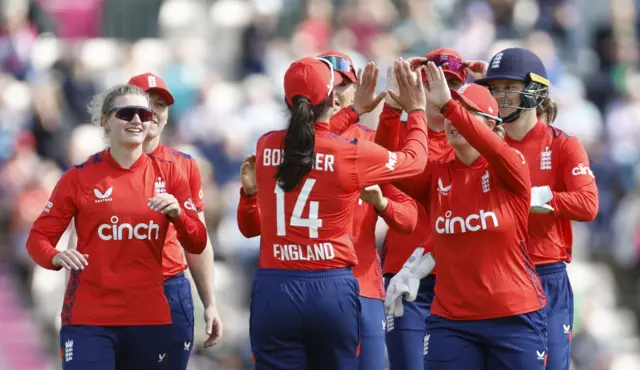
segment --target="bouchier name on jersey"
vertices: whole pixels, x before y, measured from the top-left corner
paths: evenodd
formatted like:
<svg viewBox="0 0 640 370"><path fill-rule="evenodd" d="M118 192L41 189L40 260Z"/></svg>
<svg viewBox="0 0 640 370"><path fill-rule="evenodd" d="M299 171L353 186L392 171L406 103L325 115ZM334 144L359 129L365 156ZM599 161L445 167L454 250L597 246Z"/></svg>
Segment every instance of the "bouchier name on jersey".
<svg viewBox="0 0 640 370"><path fill-rule="evenodd" d="M291 192L284 192L276 183L276 171L282 160L282 144L286 131L269 132L260 138L257 145L256 174L259 189L257 196L261 211L260 226L261 239L260 266L266 268L317 270L355 266L357 260L350 234L353 228L353 215L358 201L360 190L367 186L391 181L420 173L426 162L426 118L423 110L409 114L409 131L406 144L400 152L391 152L371 142L355 139L346 139L331 132L328 123L315 122L315 146L316 160L312 170Z"/></svg>

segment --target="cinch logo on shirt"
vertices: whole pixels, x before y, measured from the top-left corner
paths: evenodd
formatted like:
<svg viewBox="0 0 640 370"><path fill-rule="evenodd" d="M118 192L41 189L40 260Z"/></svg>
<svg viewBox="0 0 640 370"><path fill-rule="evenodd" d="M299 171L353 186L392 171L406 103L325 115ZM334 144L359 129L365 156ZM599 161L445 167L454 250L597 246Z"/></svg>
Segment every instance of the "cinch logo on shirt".
<svg viewBox="0 0 640 370"><path fill-rule="evenodd" d="M133 225L127 223L119 224L119 220L117 216L112 216L110 220L111 224L101 224L98 228L98 234L101 239L106 241L111 240L134 240L132 239L144 240L159 239L159 234L160 226L152 221L147 224L141 223ZM155 234L151 233L155 230Z"/></svg>
<svg viewBox="0 0 640 370"><path fill-rule="evenodd" d="M572 175L576 176L585 175L590 175L591 177L595 177L593 173L590 169L589 167L585 166L581 163L580 162L577 166L572 169Z"/></svg>
<svg viewBox="0 0 640 370"><path fill-rule="evenodd" d="M436 219L435 226L436 231L440 234L453 234L469 232L475 232L481 230L488 230L490 227L497 228L499 224L496 214L492 212L487 212L483 210L480 210L480 214L470 214L464 218L459 216L452 217L452 213L450 210L446 212L444 217L441 216ZM490 225L488 221L492 221Z"/></svg>
<svg viewBox="0 0 640 370"><path fill-rule="evenodd" d="M190 197L188 200L184 202L184 208L196 212L198 211L194 203Z"/></svg>

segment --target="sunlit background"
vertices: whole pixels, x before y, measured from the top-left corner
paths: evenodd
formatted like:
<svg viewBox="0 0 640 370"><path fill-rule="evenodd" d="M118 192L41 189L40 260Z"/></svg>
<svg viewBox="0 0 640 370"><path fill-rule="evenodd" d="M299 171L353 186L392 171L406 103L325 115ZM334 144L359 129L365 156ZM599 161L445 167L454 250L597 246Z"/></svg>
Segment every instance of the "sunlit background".
<svg viewBox="0 0 640 370"><path fill-rule="evenodd" d="M163 141L198 158L205 186L206 216L216 255L215 283L225 334L222 343L211 350L195 349L189 369L252 369L248 337L248 309L250 286L256 269L259 239L246 240L237 229L235 216L239 187L238 175L241 158L255 149L256 139L264 132L286 126L281 79L290 61L334 48L350 54L357 67L372 59L384 69L398 56L418 56L438 47L456 48L466 59L486 59L503 48L517 45L531 49L544 60L560 110L556 126L580 138L588 151L600 192L600 214L593 223L575 225L574 261L569 270L575 296L573 358L575 370L640 370L640 342L638 335L640 304L640 115L639 0L150 0L0 0L0 370L43 370L60 368L59 316L64 288L64 273L37 269L25 251L26 236L62 172L102 148L101 131L89 123L85 107L93 95L112 85L125 82L134 74L150 71L162 75L176 99ZM196 338L203 340L202 310L196 297ZM362 118L362 123L376 127L378 110ZM384 89L384 72L378 88ZM66 235L58 247L66 246Z"/></svg>

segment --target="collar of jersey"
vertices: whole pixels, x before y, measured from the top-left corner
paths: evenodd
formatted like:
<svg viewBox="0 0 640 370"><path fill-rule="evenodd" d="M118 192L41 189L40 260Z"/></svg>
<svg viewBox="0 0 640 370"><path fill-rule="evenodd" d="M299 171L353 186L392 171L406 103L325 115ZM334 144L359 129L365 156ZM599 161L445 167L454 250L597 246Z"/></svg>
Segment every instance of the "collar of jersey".
<svg viewBox="0 0 640 370"><path fill-rule="evenodd" d="M148 156L144 153L138 158L130 168L126 169L119 165L113 158L110 153L110 149L107 149L104 158L105 162L116 169L124 171L129 171L134 170L140 167L144 166L148 158Z"/></svg>
<svg viewBox="0 0 640 370"><path fill-rule="evenodd" d="M430 128L427 128L428 132L428 135L429 139L433 139L440 140L443 138L446 140L446 134L445 130L439 131L435 131Z"/></svg>
<svg viewBox="0 0 640 370"><path fill-rule="evenodd" d="M315 130L318 131L330 131L330 123L326 122L315 122Z"/></svg>
<svg viewBox="0 0 640 370"><path fill-rule="evenodd" d="M471 165L467 165L460 161L460 159L456 156L454 156L455 158L453 162L453 167L455 170L459 170L463 171L465 170L482 168L486 167L488 162L487 161L482 155L479 155L474 162L471 163Z"/></svg>
<svg viewBox="0 0 640 370"><path fill-rule="evenodd" d="M156 155L156 156L162 152L164 148L162 143L159 143L157 147L150 153L148 154L152 155Z"/></svg>

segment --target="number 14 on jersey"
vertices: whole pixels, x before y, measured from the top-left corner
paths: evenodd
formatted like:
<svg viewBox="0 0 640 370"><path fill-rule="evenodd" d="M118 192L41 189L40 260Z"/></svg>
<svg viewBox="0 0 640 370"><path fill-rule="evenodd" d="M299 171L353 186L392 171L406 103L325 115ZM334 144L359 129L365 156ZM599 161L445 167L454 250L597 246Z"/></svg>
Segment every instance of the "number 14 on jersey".
<svg viewBox="0 0 640 370"><path fill-rule="evenodd" d="M302 215L307 203L310 194L315 184L316 180L310 178L305 181L296 201L289 224L290 226L301 227L307 227L309 230L309 238L318 238L318 230L322 225L322 220L318 218L319 206L319 201L309 201L309 217L305 219ZM285 196L285 192L276 184L274 191L276 199L277 236L286 236Z"/></svg>

